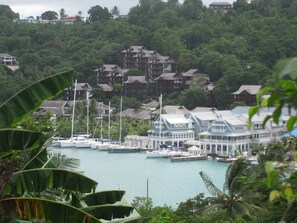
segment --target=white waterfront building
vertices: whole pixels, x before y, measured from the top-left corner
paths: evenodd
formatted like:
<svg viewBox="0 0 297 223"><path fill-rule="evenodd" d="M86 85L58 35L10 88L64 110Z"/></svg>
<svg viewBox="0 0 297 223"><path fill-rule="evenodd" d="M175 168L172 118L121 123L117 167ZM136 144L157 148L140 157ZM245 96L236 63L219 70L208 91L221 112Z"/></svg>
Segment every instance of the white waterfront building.
<svg viewBox="0 0 297 223"><path fill-rule="evenodd" d="M251 133L248 128L247 123L239 119L233 114L229 111L222 112L214 111L217 118L210 124L206 131L199 133L200 146L201 150L205 153L221 154L228 155L233 155L236 151L247 152L249 148L250 140Z"/></svg>
<svg viewBox="0 0 297 223"><path fill-rule="evenodd" d="M194 140L194 131L193 120L184 116L186 115L180 114L162 114L153 124L152 129L148 133L149 141L148 145L148 149L160 149L160 145L164 144L178 148L181 148L184 142L190 140Z"/></svg>
<svg viewBox="0 0 297 223"><path fill-rule="evenodd" d="M232 155L236 152L250 152L250 148L252 144L266 145L271 142L275 142L280 140L282 135L286 132L286 123L290 116L286 110L284 109L277 125L270 120L266 124L263 129L263 123L267 115L271 115L274 109L263 109L256 115L252 119L250 129L248 125L248 111L250 107L246 106L239 106L232 110L219 111L215 110L203 112L190 112L189 114L169 115L171 114L163 115L154 122L152 128L149 132L149 138L148 149L155 149L159 148L160 144L165 144L174 146L179 148L182 147L183 143L188 140L198 139L200 148L203 153L211 153L228 155ZM159 120L161 123L161 130L159 127Z"/></svg>

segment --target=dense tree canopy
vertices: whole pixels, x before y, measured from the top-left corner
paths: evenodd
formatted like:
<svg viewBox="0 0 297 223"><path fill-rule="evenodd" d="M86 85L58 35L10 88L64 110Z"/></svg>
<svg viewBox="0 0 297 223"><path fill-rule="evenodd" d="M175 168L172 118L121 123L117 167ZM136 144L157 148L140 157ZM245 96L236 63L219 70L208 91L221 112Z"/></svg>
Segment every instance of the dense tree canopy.
<svg viewBox="0 0 297 223"><path fill-rule="evenodd" d="M21 83L30 82L66 68L73 68L78 73L79 81L93 80L93 70L99 67L104 63L121 65L121 51L132 45L141 45L150 50L156 50L159 54L171 56L177 63L178 72L183 72L189 69L196 68L209 75L215 86L213 107L228 108L232 102L229 94L235 91L243 84L260 84L264 86L271 81L271 68L281 58L296 56L297 49L296 22L297 2L293 0L288 1L262 0L252 1L238 0L233 3L234 11L227 13L216 12L204 6L201 1L186 0L182 4L175 0L165 2L160 0L146 1L141 0L138 5L131 9L127 19L120 18L111 19L117 15L115 8L110 12L99 5L94 6L89 9L90 21L67 26L60 24L32 24L12 23L11 10L5 6L0 7L1 16L0 25L0 52L6 52L16 56L20 64L20 69L14 73L16 84L10 84L13 93L19 85L17 79ZM11 76L5 71L3 85ZM48 11L54 18L59 16L54 12Z"/></svg>
<svg viewBox="0 0 297 223"><path fill-rule="evenodd" d="M47 11L41 14L41 18L44 20L54 20L58 19L58 14L54 11Z"/></svg>

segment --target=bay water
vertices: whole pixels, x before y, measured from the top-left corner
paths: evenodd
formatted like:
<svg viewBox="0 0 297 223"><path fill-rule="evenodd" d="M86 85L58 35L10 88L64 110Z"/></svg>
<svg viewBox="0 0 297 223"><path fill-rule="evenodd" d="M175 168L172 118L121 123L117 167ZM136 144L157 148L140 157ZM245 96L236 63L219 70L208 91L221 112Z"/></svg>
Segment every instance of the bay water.
<svg viewBox="0 0 297 223"><path fill-rule="evenodd" d="M50 151L64 154L68 157L72 158L76 158L80 160L80 164L77 171L81 171L87 176L98 182L97 191L105 190L120 189L126 191L125 198L130 204L136 196L142 197L146 197L148 191L148 196L152 198L153 206L160 206L167 205L176 208L180 202L183 202L190 198L194 197L200 193L205 193L205 196L210 196L199 174L200 171L207 173L211 180L218 188L222 189L225 178L225 172L230 164L217 162L216 160L205 160L177 162L170 162L170 159L163 158L153 159L147 159L145 153L111 153L95 150L70 148L68 149L63 148L49 147Z"/></svg>

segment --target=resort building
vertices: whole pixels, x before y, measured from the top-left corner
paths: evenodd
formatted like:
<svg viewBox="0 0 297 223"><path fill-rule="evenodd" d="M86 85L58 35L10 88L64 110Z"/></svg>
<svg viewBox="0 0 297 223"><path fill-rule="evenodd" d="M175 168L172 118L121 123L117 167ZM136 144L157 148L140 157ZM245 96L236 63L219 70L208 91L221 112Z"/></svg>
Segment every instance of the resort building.
<svg viewBox="0 0 297 223"><path fill-rule="evenodd" d="M128 79L123 84L124 95L126 96L140 98L140 99L145 98L148 94L148 82L146 81L144 76L128 76Z"/></svg>
<svg viewBox="0 0 297 223"><path fill-rule="evenodd" d="M148 50L142 46L130 46L127 50L122 51L122 55L123 59L122 58L123 69L136 69L142 72L145 76L148 82L154 82L155 79L163 73L174 72L176 71L176 64L174 60L170 57L161 55L157 52L153 50Z"/></svg>
<svg viewBox="0 0 297 223"><path fill-rule="evenodd" d="M236 151L243 152L247 152L249 148L251 134L246 123L237 118L236 116L230 112L229 113L225 112L222 116L219 112L214 112L217 117L213 122L212 121L206 131L199 133L200 146L201 150L205 153L219 154L223 155L233 155Z"/></svg>
<svg viewBox="0 0 297 223"><path fill-rule="evenodd" d="M183 146L183 143L189 140L194 140L194 132L192 122L192 120L187 118L182 114L162 114L153 124L152 129L148 133L149 141L148 145L148 149L159 149L161 145L165 144L173 147L180 148Z"/></svg>
<svg viewBox="0 0 297 223"><path fill-rule="evenodd" d="M181 147L185 141L197 139L199 140L199 147L203 153L207 153L223 155L234 155L235 153L250 152L251 144L256 144L265 146L269 143L279 141L284 133L287 132L286 128L286 124L290 117L287 108L283 109L278 125L269 120L263 129L264 121L267 115L271 115L275 108L267 109L263 109L256 115L252 118L250 128L248 125L248 114L249 106L239 106L231 110L217 111L216 109L212 109L209 111L197 111L186 114L171 114L161 115L161 125L159 125L160 118L154 123L152 128L149 132L149 148L157 149L162 144L173 145L177 147ZM291 115L296 114L296 111L292 111Z"/></svg>
<svg viewBox="0 0 297 223"><path fill-rule="evenodd" d="M185 90L188 87L184 78L181 74L175 73L162 73L159 77L155 78L155 80L157 83L157 95L163 94L166 95L173 93L173 92Z"/></svg>

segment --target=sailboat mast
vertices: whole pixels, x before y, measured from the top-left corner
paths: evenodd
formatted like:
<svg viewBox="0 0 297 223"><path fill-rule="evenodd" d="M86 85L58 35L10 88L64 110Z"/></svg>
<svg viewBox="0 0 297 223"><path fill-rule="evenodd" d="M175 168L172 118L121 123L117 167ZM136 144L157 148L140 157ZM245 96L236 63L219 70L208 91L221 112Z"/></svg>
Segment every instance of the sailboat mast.
<svg viewBox="0 0 297 223"><path fill-rule="evenodd" d="M122 97L121 95L120 108L120 126L119 141L120 145L121 143L122 134L121 136L122 130Z"/></svg>
<svg viewBox="0 0 297 223"><path fill-rule="evenodd" d="M108 124L108 137L110 143L111 135L111 130L110 123L111 109L111 103L109 100L109 109Z"/></svg>
<svg viewBox="0 0 297 223"><path fill-rule="evenodd" d="M86 93L87 107L87 137L89 134L89 101L90 93L88 90Z"/></svg>
<svg viewBox="0 0 297 223"><path fill-rule="evenodd" d="M160 147L162 139L161 141L161 121L162 107L162 93L160 96L160 110L159 114L160 112L159 119L159 147Z"/></svg>
<svg viewBox="0 0 297 223"><path fill-rule="evenodd" d="M74 121L75 107L76 101L75 103L76 98L76 94L77 82L77 78L75 81L74 93L73 100L73 106L72 115L72 119L71 134L71 138L73 138L74 126Z"/></svg>
<svg viewBox="0 0 297 223"><path fill-rule="evenodd" d="M101 102L101 141L103 138L103 102Z"/></svg>

